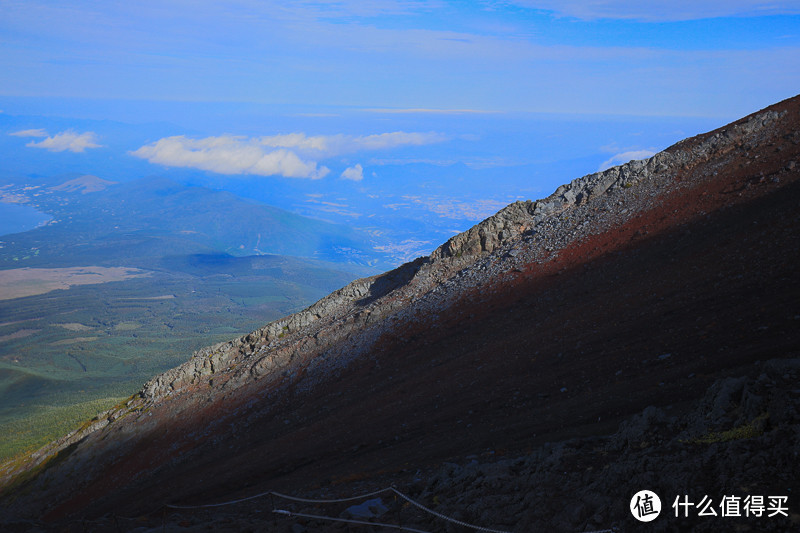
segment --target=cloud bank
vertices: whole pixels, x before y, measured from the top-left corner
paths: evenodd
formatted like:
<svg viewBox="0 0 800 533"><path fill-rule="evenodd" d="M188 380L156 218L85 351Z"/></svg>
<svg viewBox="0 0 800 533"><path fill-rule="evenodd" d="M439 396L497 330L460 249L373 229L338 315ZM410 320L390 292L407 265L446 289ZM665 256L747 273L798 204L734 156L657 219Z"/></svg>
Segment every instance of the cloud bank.
<svg viewBox="0 0 800 533"><path fill-rule="evenodd" d="M396 132L359 136L346 135L342 134L317 136L307 136L302 133L298 133L260 137L255 140L258 144L269 147L292 149L312 157L329 157L368 150L377 150L390 149L405 146L419 146L446 141L447 137L441 134L432 132L426 133L397 131Z"/></svg>
<svg viewBox="0 0 800 533"><path fill-rule="evenodd" d="M210 137L202 139L191 139L184 136L174 136L161 139L130 153L135 156L165 166L194 168L224 174L280 175L285 177L319 179L325 176L330 170L325 167L318 168L316 162L304 161L295 153L285 149L267 150L257 142L240 137L230 136Z"/></svg>
<svg viewBox="0 0 800 533"><path fill-rule="evenodd" d="M366 136L338 135L308 136L303 133L297 133L258 137L248 137L227 135L194 139L183 136L166 137L129 153L150 162L167 166L194 168L227 175L238 174L269 176L275 175L292 178L320 179L326 176L331 170L319 163L321 159L349 153L390 149L405 146L416 146L445 141L447 137L436 133L394 132ZM357 180L363 179L363 170L359 164L346 170L341 176L346 179Z"/></svg>
<svg viewBox="0 0 800 533"><path fill-rule="evenodd" d="M26 143L27 147L41 148L46 149L52 152L59 152L68 151L76 153L81 153L90 148L99 148L103 146L97 143L97 135L93 132L89 132L79 133L72 130L69 130L50 136L44 130L39 129L35 130L28 130L12 133L11 135L30 137L47 137L41 141Z"/></svg>

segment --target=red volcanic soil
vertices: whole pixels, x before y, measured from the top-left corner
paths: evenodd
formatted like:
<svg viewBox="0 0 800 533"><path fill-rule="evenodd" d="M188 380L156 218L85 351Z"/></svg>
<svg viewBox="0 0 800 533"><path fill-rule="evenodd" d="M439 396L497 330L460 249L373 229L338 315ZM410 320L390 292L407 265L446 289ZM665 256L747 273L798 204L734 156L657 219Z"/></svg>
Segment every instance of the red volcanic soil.
<svg viewBox="0 0 800 533"><path fill-rule="evenodd" d="M444 461L473 456L522 456L545 443L614 433L622 421L652 405L678 415L691 409L715 379L749 373L758 361L800 356L800 169L786 163L800 158L799 135L783 135L757 147L741 147L722 161L685 167L672 186L631 219L567 246L546 262L531 263L493 279L480 292L466 291L459 302L426 320L389 327L373 353L318 381L311 391L301 386L278 392L261 389L258 382L211 403L198 394L177 413L175 398L165 402L127 431L139 431L135 447L98 466L93 481L50 510L47 519L153 512L166 503L212 502L267 490L306 492L324 486L349 492L346 482L362 479L378 488L392 482L403 483ZM800 123L800 108L794 100L784 105L790 125ZM689 149L696 138L672 149Z"/></svg>

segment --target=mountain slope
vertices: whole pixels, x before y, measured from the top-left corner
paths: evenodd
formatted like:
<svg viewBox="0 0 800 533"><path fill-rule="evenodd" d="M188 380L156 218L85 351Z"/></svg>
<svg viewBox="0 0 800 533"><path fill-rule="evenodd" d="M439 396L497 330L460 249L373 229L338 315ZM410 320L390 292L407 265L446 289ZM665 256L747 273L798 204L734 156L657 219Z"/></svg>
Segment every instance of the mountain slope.
<svg viewBox="0 0 800 533"><path fill-rule="evenodd" d="M799 309L800 211L800 98L791 99L713 132L685 140L646 161L634 162L575 180L542 201L515 203L438 248L432 255L382 275L355 282L299 313L275 322L243 338L197 352L187 363L149 381L138 396L102 415L88 427L32 457L42 471L6 487L2 501L9 516L61 520L153 512L166 502L201 503L269 490L310 492L330 483L333 491L350 490L344 480L367 479L376 484L405 483L432 497L434 484L454 477L441 473L426 484L419 476L442 463L501 454L520 458L518 469L547 454L544 443L616 434L625 443L605 453L626 458L633 443L631 417L652 404L677 420L688 420L716 379L759 372L763 361L800 357ZM631 520L626 501L643 486L619 486L617 495L589 494L575 516L559 517L568 497L560 486L533 486L532 472L483 487L518 505L475 514L519 532L538 526L582 530L595 524ZM712 452L702 480L717 491L746 486L786 492L797 473L796 464L747 471L729 484L714 473ZM754 408L727 418L729 407L720 401L720 414L680 431L727 431L736 420L748 425L761 412ZM761 433L797 432L798 422L783 406ZM605 475L576 459L571 465L586 487ZM673 491L686 487L687 474L670 485L656 478L646 481ZM526 492L543 498L522 504ZM22 467L6 467L6 480Z"/></svg>

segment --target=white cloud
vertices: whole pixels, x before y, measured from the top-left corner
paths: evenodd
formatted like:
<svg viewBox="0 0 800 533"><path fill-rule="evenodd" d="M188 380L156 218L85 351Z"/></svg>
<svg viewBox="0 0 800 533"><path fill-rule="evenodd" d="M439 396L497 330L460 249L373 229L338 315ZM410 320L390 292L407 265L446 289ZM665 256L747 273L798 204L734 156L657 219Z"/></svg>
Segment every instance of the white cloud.
<svg viewBox="0 0 800 533"><path fill-rule="evenodd" d="M441 142L448 138L437 133L392 132L365 136L339 135L309 136L302 133L285 134L252 138L228 135L195 139L184 136L167 137L141 147L130 154L150 162L169 166L194 168L225 174L278 175L288 177L319 179L330 173L327 167L318 165L318 160L338 155L369 150L391 149L402 146L415 146ZM363 179L363 170L359 164L341 174L345 179Z"/></svg>
<svg viewBox="0 0 800 533"><path fill-rule="evenodd" d="M354 166L346 169L341 173L341 178L354 181L363 181L363 168L361 164L357 164Z"/></svg>
<svg viewBox="0 0 800 533"><path fill-rule="evenodd" d="M319 136L307 136L302 133L297 133L262 137L257 140L260 144L271 147L290 148L313 157L328 157L367 150L374 150L389 149L402 146L417 146L431 144L446 141L447 137L441 134L432 132L427 133L409 132L396 132L359 136L346 135L342 134Z"/></svg>
<svg viewBox="0 0 800 533"><path fill-rule="evenodd" d="M285 177L318 179L324 177L330 171L325 167L318 167L314 161L304 161L294 152L281 148L269 151L264 149L263 145L256 140L233 136L208 137L203 139L191 139L184 136L172 136L146 145L130 153L150 162L175 167L189 167L224 174L280 175Z"/></svg>
<svg viewBox="0 0 800 533"><path fill-rule="evenodd" d="M8 134L12 136L25 137L47 137L48 133L43 129L28 129L30 130L24 130L10 133Z"/></svg>
<svg viewBox="0 0 800 533"><path fill-rule="evenodd" d="M723 2L716 0L654 0L646 2L627 0L513 0L517 4L532 8L555 12L560 15L587 20L606 19L625 19L649 22L680 21L722 17L771 15L782 14L800 14L800 7L795 0L727 0Z"/></svg>
<svg viewBox="0 0 800 533"><path fill-rule="evenodd" d="M70 151L76 153L84 152L88 148L98 148L103 146L97 143L97 135L93 132L78 133L72 130L68 130L48 137L39 142L31 142L25 145L28 147L43 148L53 152ZM42 130L28 130L38 132Z"/></svg>
<svg viewBox="0 0 800 533"><path fill-rule="evenodd" d="M597 171L599 172L614 166L626 163L632 160L646 159L655 155L655 152L648 150L637 150L633 151L629 151L617 154L601 164Z"/></svg>
<svg viewBox="0 0 800 533"><path fill-rule="evenodd" d="M302 133L294 133L279 135L262 137L258 140L259 144L270 147L291 148L306 152L326 152L329 150L328 143L329 136L321 136L309 137Z"/></svg>

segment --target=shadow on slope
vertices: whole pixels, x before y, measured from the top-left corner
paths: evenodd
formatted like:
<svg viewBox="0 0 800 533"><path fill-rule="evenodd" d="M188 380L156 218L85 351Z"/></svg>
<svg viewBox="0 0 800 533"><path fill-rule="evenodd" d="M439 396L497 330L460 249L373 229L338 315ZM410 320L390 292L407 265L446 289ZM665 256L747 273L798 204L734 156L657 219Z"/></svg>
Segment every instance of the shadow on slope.
<svg viewBox="0 0 800 533"><path fill-rule="evenodd" d="M93 506L92 513L146 511L150 501L209 501L263 488L300 489L364 477L406 479L445 460L467 456L524 454L548 442L613 433L624 419L653 404L673 416L690 411L715 379L748 372L757 361L800 355L797 302L800 298L800 283L794 269L800 259L800 185L795 184L753 202L720 211L587 262L562 262L563 269L542 277L521 273L502 282L495 293L469 294L447 314L385 335L372 357L358 361L310 390L294 389L285 394L251 399L247 405L238 404L236 418L220 418L220 406L199 406L190 419L175 421L141 442L133 461L155 454L174 438L206 428L194 449ZM593 242L583 242L583 249L592 250Z"/></svg>

